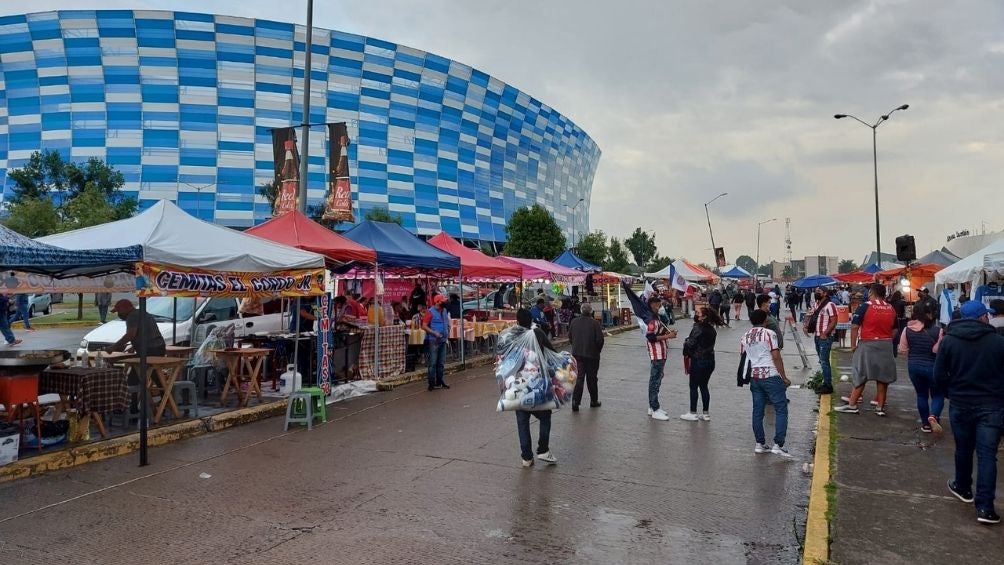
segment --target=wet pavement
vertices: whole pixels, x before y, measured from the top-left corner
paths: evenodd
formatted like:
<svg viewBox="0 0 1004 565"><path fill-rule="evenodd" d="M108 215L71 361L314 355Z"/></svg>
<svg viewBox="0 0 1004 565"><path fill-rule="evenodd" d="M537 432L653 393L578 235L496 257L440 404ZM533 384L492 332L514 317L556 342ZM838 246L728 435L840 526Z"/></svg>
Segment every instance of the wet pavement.
<svg viewBox="0 0 1004 565"><path fill-rule="evenodd" d="M864 410L859 414L836 414L837 457L833 475L836 486L836 507L831 528L831 560L842 565L867 564L927 564L1000 563L1004 558L1004 525L987 526L976 523L974 505L962 503L947 490L946 482L954 476L954 444L946 405L941 421L945 429L944 437L920 432L915 396L904 363L900 358L897 382L890 386L886 418L877 417L872 410ZM998 472L997 511L1004 509L1004 472ZM850 374L850 353L841 351L837 358L844 374ZM833 406L840 405L839 395L848 396L851 386L841 382ZM874 386L866 386L865 403L874 397Z"/></svg>
<svg viewBox="0 0 1004 565"><path fill-rule="evenodd" d="M685 422L676 417L687 409L687 389L678 340L672 343L661 399L673 419L661 423L646 416L647 355L638 331L609 338L600 369L601 408L572 413L567 407L554 414L551 445L559 464L521 469L514 414L494 412L498 392L489 367L451 376L451 390L427 392L421 383L328 406L328 424L283 433L279 417L151 450L151 465L139 469L136 454L0 486L0 563L485 563L799 563L809 483L801 464L811 458L814 394L792 388L788 445L795 459L753 454L749 391L735 386L736 344L746 322L720 332L716 371L711 381L713 422ZM805 380L799 370L789 370L794 382ZM689 331L689 321L677 324L682 335Z"/></svg>

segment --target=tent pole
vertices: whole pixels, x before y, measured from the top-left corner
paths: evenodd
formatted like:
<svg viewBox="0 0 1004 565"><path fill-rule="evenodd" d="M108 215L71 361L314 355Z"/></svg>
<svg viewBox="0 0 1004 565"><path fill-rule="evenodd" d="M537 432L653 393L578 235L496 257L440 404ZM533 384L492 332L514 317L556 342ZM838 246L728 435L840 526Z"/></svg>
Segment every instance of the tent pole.
<svg viewBox="0 0 1004 565"><path fill-rule="evenodd" d="M147 314L147 299L141 295L139 301L141 320L138 326L136 341L134 347L139 354L140 400L140 436L139 440L140 466L145 466L149 465L148 456L148 418L149 410L147 388L148 390L147 360L145 326L142 320ZM138 348L137 344L145 344ZM165 394L170 394L170 391L165 391Z"/></svg>
<svg viewBox="0 0 1004 565"><path fill-rule="evenodd" d="M296 308L295 312L296 316L294 349L294 374L292 378L293 386L290 390L294 392L293 387L295 387L295 373L299 371L299 358L300 336L300 327L301 318L300 314L301 308L301 297L298 296L296 300Z"/></svg>
<svg viewBox="0 0 1004 565"><path fill-rule="evenodd" d="M177 297L173 297L173 305L172 328L172 345L177 345ZM192 337L190 336L190 342ZM194 334L194 330L192 333Z"/></svg>
<svg viewBox="0 0 1004 565"><path fill-rule="evenodd" d="M374 266L374 299L371 307L374 308L374 355L373 378L376 379L379 374L379 353L380 349L379 345L380 329L380 321L382 314L382 301L377 291L377 287L380 275L378 262Z"/></svg>

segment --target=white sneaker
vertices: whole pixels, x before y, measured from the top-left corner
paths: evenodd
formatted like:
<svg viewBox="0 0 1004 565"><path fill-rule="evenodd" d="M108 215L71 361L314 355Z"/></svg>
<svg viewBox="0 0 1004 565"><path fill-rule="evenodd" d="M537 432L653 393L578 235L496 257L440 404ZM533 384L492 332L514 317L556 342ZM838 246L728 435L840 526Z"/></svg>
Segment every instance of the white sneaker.
<svg viewBox="0 0 1004 565"><path fill-rule="evenodd" d="M652 415L654 411L650 408L648 408L648 412L647 410L648 415Z"/></svg>
<svg viewBox="0 0 1004 565"><path fill-rule="evenodd" d="M770 451L774 454L782 456L782 457L791 458L793 457L788 451L785 447L774 444Z"/></svg>
<svg viewBox="0 0 1004 565"><path fill-rule="evenodd" d="M669 420L669 416L664 410L660 409L654 411L650 410L650 414L652 418L657 420L664 421Z"/></svg>
<svg viewBox="0 0 1004 565"><path fill-rule="evenodd" d="M680 416L681 421L682 420L689 421L697 421L700 419L698 415L697 414L692 412L688 412Z"/></svg>
<svg viewBox="0 0 1004 565"><path fill-rule="evenodd" d="M765 445L760 443L755 443L754 453L758 454L769 453L771 452L771 449Z"/></svg>
<svg viewBox="0 0 1004 565"><path fill-rule="evenodd" d="M531 460L521 460L522 466L523 468L527 468L532 467L534 463L533 459L529 459Z"/></svg>
<svg viewBox="0 0 1004 565"><path fill-rule="evenodd" d="M541 454L537 454L537 459L546 463L549 465L557 464L557 458L549 451Z"/></svg>
<svg viewBox="0 0 1004 565"><path fill-rule="evenodd" d="M699 415L699 418L703 421L710 422L711 418L710 413L706 412L704 413Z"/></svg>

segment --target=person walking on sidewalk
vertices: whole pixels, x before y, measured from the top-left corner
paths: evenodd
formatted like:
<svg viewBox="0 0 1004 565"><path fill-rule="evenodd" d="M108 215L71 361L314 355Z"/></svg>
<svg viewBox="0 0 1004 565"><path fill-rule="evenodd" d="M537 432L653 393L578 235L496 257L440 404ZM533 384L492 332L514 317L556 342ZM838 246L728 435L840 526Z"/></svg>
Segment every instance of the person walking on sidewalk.
<svg viewBox="0 0 1004 565"><path fill-rule="evenodd" d="M516 410L517 429L521 452L522 468L530 468L534 463L532 447L532 437L530 427L531 416L536 418L539 422L539 434L537 450L537 459L549 465L557 464L557 458L550 452L549 441L552 410ZM547 350L554 351L554 347L545 332L539 327L531 329L532 325L532 317L529 310L522 308L516 314L517 324L527 330L533 331L536 340L542 351Z"/></svg>
<svg viewBox="0 0 1004 565"><path fill-rule="evenodd" d="M107 316L109 308L111 304L112 294L109 292L99 292L95 294L95 305L98 309L100 321L103 324L107 322Z"/></svg>
<svg viewBox="0 0 1004 565"><path fill-rule="evenodd" d="M450 317L445 307L446 299L443 295L437 295L432 299L433 307L426 311L423 318L423 329L426 333L428 351L427 360L428 374L427 378L429 392L438 387L445 389L451 388L444 381L446 346L449 337Z"/></svg>
<svg viewBox="0 0 1004 565"><path fill-rule="evenodd" d="M737 289L732 299L733 314L736 321L741 321L741 311L744 305L745 301L745 292L741 289Z"/></svg>
<svg viewBox="0 0 1004 565"><path fill-rule="evenodd" d="M916 303L913 308L911 320L901 334L898 346L899 353L907 355L909 377L915 389L917 401L917 407L921 423L921 431L925 433L942 433L943 429L939 422L944 405L944 397L943 392L935 388L933 371L937 350L943 334L942 330L934 323L933 314L923 303Z"/></svg>
<svg viewBox="0 0 1004 565"><path fill-rule="evenodd" d="M675 338L678 333L674 330L670 330L659 320L658 313L662 301L657 295L652 295L648 300L648 305L652 312L652 321L648 322L646 332L647 347L650 359L650 375L648 389L648 400L649 404L648 413L653 419L664 421L669 419L668 414L660 408L659 393L666 363L668 349L666 341Z"/></svg>
<svg viewBox="0 0 1004 565"><path fill-rule="evenodd" d="M692 421L710 421L710 397L709 384L710 378L715 368L715 355L714 351L717 335L716 328L727 325L719 315L708 307L701 306L697 308L691 333L684 341L684 356L689 359L689 381L690 403L688 412L680 416L681 420ZM702 412L697 412L697 404L699 394L702 401Z"/></svg>
<svg viewBox="0 0 1004 565"><path fill-rule="evenodd" d="M948 483L949 490L964 503L975 502L977 522L996 525L1001 520L994 507L997 473L996 459L1004 423L1004 339L989 323L989 310L981 301L971 300L960 307L961 319L951 322L939 347L934 366L935 387L945 391L951 400L949 416L955 441L955 478ZM975 451L977 462L976 492L974 498L972 488L973 455Z"/></svg>
<svg viewBox="0 0 1004 565"><path fill-rule="evenodd" d="M754 289L749 289L751 290L746 291L744 298L745 304L747 308L748 317L752 315L752 313L756 307L757 294Z"/></svg>
<svg viewBox="0 0 1004 565"><path fill-rule="evenodd" d="M837 412L857 414L865 385L870 380L875 381L877 389L875 401L876 416L886 416L885 407L888 385L897 380L896 367L892 341L897 319L895 308L885 301L886 289L882 284L871 284L869 291L869 300L859 306L852 318L851 334L850 341L853 354L852 365L852 381L854 386L846 404L836 407Z"/></svg>
<svg viewBox="0 0 1004 565"><path fill-rule="evenodd" d="M10 299L9 295L0 292L0 335L2 335L6 341L8 346L15 346L21 344L22 340L15 337L10 327L9 317L7 315L10 303Z"/></svg>
<svg viewBox="0 0 1004 565"><path fill-rule="evenodd" d="M25 332L34 332L35 330L31 327L30 320L31 316L29 295L25 293L19 293L15 295L15 305L16 309L14 315L10 317L9 323L12 323L18 320L22 321Z"/></svg>
<svg viewBox="0 0 1004 565"><path fill-rule="evenodd" d="M765 324L765 328L772 330L775 334L778 348L783 351L784 343L783 333L780 328L778 320L774 316L770 314L771 308L771 298L767 295L759 295L756 299L757 308L767 314L767 318Z"/></svg>
<svg viewBox="0 0 1004 565"><path fill-rule="evenodd" d="M755 310L751 318L752 328L745 333L740 341L741 362L740 367L740 376L748 372L752 401L752 425L755 441L754 453L772 453L786 457L791 457L785 445L788 415L788 401L785 390L791 383L787 378L776 334L766 327L767 313L762 310ZM775 414L773 447L767 447L763 422L767 402L773 405Z"/></svg>
<svg viewBox="0 0 1004 565"><path fill-rule="evenodd" d="M817 287L814 291L816 302L816 306L806 319L806 333L815 333L814 342L823 378L823 385L816 390L817 394L833 394L832 379L831 353L837 321L837 311L835 306L826 291Z"/></svg>
<svg viewBox="0 0 1004 565"><path fill-rule="evenodd" d="M569 326L569 339L576 362L580 377L576 381L573 391L572 406L572 412L578 412L582 397L584 383L588 387L590 399L590 408L597 408L601 406L598 396L598 371L601 353L604 343L604 336L600 322L594 318L591 304L586 303L581 306L581 315L573 319Z"/></svg>

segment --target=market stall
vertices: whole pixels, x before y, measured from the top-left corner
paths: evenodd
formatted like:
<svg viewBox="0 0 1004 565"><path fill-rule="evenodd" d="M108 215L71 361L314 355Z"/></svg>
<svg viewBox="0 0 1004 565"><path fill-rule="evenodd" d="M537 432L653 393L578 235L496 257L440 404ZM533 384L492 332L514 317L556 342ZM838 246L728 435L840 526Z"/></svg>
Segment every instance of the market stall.
<svg viewBox="0 0 1004 565"><path fill-rule="evenodd" d="M876 282L886 285L891 285L902 293L905 300L910 303L917 301L917 292L921 287L934 281L936 273L943 269L942 265L931 263L925 264L913 264L908 267L901 267L877 272L874 276Z"/></svg>
<svg viewBox="0 0 1004 565"><path fill-rule="evenodd" d="M1002 254L1004 254L1004 239L999 239L974 253L943 269L935 274L935 282L938 287L943 287L948 284L969 284L971 298L975 298L981 287L994 283L1004 282L1004 275L999 268ZM981 299L991 296L985 292L979 293Z"/></svg>

